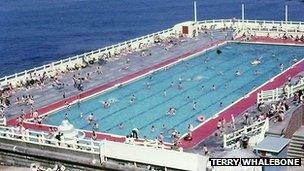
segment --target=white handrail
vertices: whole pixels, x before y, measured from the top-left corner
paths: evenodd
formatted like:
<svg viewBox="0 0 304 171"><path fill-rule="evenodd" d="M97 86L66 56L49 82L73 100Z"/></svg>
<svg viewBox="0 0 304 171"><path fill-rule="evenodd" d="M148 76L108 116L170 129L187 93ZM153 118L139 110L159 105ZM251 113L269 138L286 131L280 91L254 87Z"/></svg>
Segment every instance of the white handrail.
<svg viewBox="0 0 304 171"><path fill-rule="evenodd" d="M27 77L32 73L42 74L45 72L52 74L55 69L63 68L67 65L74 65L77 63L81 63L82 59L89 60L101 58L103 54L114 53L114 51L118 51L131 45L132 48L140 43L152 43L152 39L156 36L165 37L175 33L174 27L164 30L154 33L136 38L120 43L95 50L78 55L73 56L63 60L58 61L28 70L0 78L0 85L5 85L9 82L10 83L16 84L17 81L21 81ZM214 20L210 20L198 21L198 24L201 25L211 24L219 28L223 28L223 25L231 25L234 29L241 30L252 30L261 31L292 32L296 33L300 32L304 33L304 23L297 21L291 21L287 22L283 21L277 21L255 20L244 20L244 22L239 19L218 19Z"/></svg>
<svg viewBox="0 0 304 171"><path fill-rule="evenodd" d="M278 88L272 90L262 91L257 95L257 102L258 104L265 103L269 103L277 101L282 99L285 97L289 98L294 96L294 93L300 90L304 90L304 78L302 78L299 82L299 83L295 85L289 86L288 85L284 87Z"/></svg>
<svg viewBox="0 0 304 171"><path fill-rule="evenodd" d="M0 117L0 126L6 126L7 125L7 121L6 117L2 117L1 119Z"/></svg>
<svg viewBox="0 0 304 171"><path fill-rule="evenodd" d="M267 130L268 132L269 126L269 120L268 118L264 119L266 120L258 121L249 126L244 126L244 128L238 130L228 134L223 134L223 147L226 148L231 148L235 145L236 141L240 139L243 135L254 134L254 135L259 134L265 134Z"/></svg>
<svg viewBox="0 0 304 171"><path fill-rule="evenodd" d="M82 59L88 60L92 60L93 58L97 59L100 58L102 54L105 54L111 52L113 53L116 49L118 51L120 50L127 47L127 45L133 45L133 46L140 43L148 43L148 42L152 43L154 41L150 41L150 39L152 40L156 36L162 37L166 37L169 35L174 33L173 28L169 28L169 29L164 30L154 33L136 38L120 43L95 50L71 57L58 61L35 68L7 76L0 78L0 85L5 85L12 80L22 81L25 78L30 76L30 74L43 74L44 72L53 73L52 66L57 66L53 69L65 68L67 64L68 65L73 65L76 63L82 62Z"/></svg>
<svg viewBox="0 0 304 171"><path fill-rule="evenodd" d="M19 131L17 128L0 126L0 137L6 139L34 144L46 146L59 148L76 151L88 153L99 154L99 150L100 142L95 141L91 140L85 139L76 138L72 140L66 140L62 139L61 142L54 138L49 138L47 133L28 130Z"/></svg>

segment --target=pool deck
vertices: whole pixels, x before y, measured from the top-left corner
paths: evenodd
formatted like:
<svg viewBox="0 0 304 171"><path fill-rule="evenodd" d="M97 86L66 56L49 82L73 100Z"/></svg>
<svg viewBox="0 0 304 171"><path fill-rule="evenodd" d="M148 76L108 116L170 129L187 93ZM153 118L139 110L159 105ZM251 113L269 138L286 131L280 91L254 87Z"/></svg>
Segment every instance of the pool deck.
<svg viewBox="0 0 304 171"><path fill-rule="evenodd" d="M181 146L186 149L193 148L208 137L208 136L213 134L217 129L217 124L218 120L224 118L227 122L231 122L231 113L236 117L252 106L256 104L257 97L257 93L261 92L261 90L267 90L274 89L283 85L288 79L288 77L294 77L298 74L304 70L304 60L302 60L292 67L291 67L280 74L272 80L264 84L248 94L247 96L240 99L220 112L219 112L217 117L210 118L210 119L195 128L192 133L192 140L188 141L181 138ZM287 40L276 39L264 37L257 37L253 39L252 38L251 42L271 44L293 44L297 45L298 42Z"/></svg>
<svg viewBox="0 0 304 171"><path fill-rule="evenodd" d="M225 41L225 37L229 39L232 37L226 37L226 32L213 31L214 39L210 39L210 37L201 33L198 38L192 39L186 39L181 45L175 46L168 51L165 51L162 47L156 46L149 49L152 53L152 55L148 57L141 57L138 52L127 56L131 59L131 65L128 70L122 70L122 68L126 67L126 56L113 61L110 61L102 67L104 73L101 78L95 75L94 81L85 83L85 92L77 92L71 83L72 81L71 76L77 72L81 72L81 74L94 71L95 67L88 67L82 70L67 74L63 76L62 81L70 84L65 89L68 98L62 100L62 91L55 90L50 86L49 86L43 90L33 89L26 93L34 94L36 102L35 106L38 110L39 116L64 106L66 101L70 103L80 98L84 98L131 80L158 69L171 64L214 46ZM211 118L194 129L193 133L193 139L190 141L181 140L181 146L186 149L194 147L205 139L215 131L217 123L220 118L224 118L228 123L231 119L231 114L238 115L256 103L256 96L258 92L278 87L285 83L289 77L293 77L303 70L304 66L304 61L300 61L295 65L284 72L275 78L270 82L268 82L235 103L229 106L219 113L217 117ZM9 109L10 113L8 124L11 125L16 125L16 118L19 114L21 109L18 105ZM119 136L108 134L98 133L98 138L121 142L125 140L124 136ZM281 41L264 37L257 37L251 42L277 43L285 44ZM31 123L25 123L24 126L31 129L48 131L49 127L44 125L39 125ZM14 95L15 97L24 94L24 92L20 91ZM90 138L91 132L86 130L86 135ZM295 42L287 41L286 43L290 44ZM25 118L31 118L28 113Z"/></svg>
<svg viewBox="0 0 304 171"><path fill-rule="evenodd" d="M201 32L198 37L192 39L188 38L182 39L179 45L174 46L167 51L162 46L157 45L147 49L152 52L151 56L142 57L139 52L135 52L114 60L110 60L105 64L101 66L103 72L103 76L98 76L95 72L92 76L94 80L84 83L85 91L82 92L75 89L72 83L72 75L79 73L83 75L89 72L93 72L96 68L97 64L85 68L79 71L68 73L62 76L61 81L67 84L63 91L56 90L49 84L42 90L35 88L25 91L20 90L13 94L11 100L13 101L15 98L24 94L29 94L34 95L35 103L35 107L38 111L39 115L43 115L49 112L65 106L65 101L71 103L78 100L106 90L112 87L139 77L150 72L161 68L189 57L189 56L205 50L211 47L216 46L227 39L231 39L232 35L232 31L224 32L217 30L212 31L213 38ZM8 119L8 125L16 125L16 117L20 115L22 109L29 113L29 106L19 106L14 104L5 112ZM124 136L119 136L108 134L98 133L98 138L121 142L125 140ZM47 131L49 130L49 126L33 124L34 123L24 123L24 126L31 129ZM126 58L130 58L131 64L126 64ZM91 135L91 131L86 131L86 135L90 137ZM64 91L67 97L65 99L61 98ZM30 114L26 114L27 119L31 118ZM123 69L128 65L129 69Z"/></svg>
<svg viewBox="0 0 304 171"><path fill-rule="evenodd" d="M223 138L219 136L215 136L214 132L213 134L210 135L200 143L193 148L186 150L189 152L195 153L202 154L204 145L208 146L209 152L209 156L222 158L223 157L230 153L234 149L224 149L223 146ZM269 129L267 132L268 136L269 134L276 135L280 135L284 132L283 131L288 125L293 112L299 107L299 105L294 103L291 98L288 102L290 109L286 111L285 115L285 119L281 122L276 122L275 123L273 119L270 119L269 124ZM234 131L233 129L230 125L230 123L227 123L224 129L226 134L227 133L231 133L237 130L244 128L245 124L244 125L245 119L243 115L245 113L242 113L242 114L235 118L235 127ZM257 105L253 105L245 111L249 112L251 116L258 116L263 113L264 113L264 111L260 111L257 109ZM292 79L292 83L295 83L298 79L299 76L304 76L304 72L302 72ZM252 149L250 148L246 150L252 153ZM270 104L268 107L270 108Z"/></svg>

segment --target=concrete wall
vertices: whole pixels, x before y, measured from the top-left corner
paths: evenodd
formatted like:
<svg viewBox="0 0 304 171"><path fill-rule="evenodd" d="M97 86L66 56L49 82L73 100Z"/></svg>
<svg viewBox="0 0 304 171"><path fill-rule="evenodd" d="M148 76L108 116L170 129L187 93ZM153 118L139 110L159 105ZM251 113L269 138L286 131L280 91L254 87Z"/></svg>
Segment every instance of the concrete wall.
<svg viewBox="0 0 304 171"><path fill-rule="evenodd" d="M12 165L16 166L29 167L31 163L39 162L42 165L46 167L53 167L55 163L59 163L63 164L67 168L71 170L87 171L100 170L114 170L129 171L127 170L137 171L146 170L134 167L135 166L124 165L112 162L105 162L101 163L99 155L92 154L88 153L77 152L75 151L56 148L21 142L5 139L0 138L0 162L4 165Z"/></svg>
<svg viewBox="0 0 304 171"><path fill-rule="evenodd" d="M102 141L100 149L100 155L103 157L107 157L140 163L144 163L162 167L165 168L169 168L185 170L198 171L204 171L207 166L208 159L204 156L196 154L177 151L173 150L169 150L158 148L127 144L120 143L107 141Z"/></svg>
<svg viewBox="0 0 304 171"><path fill-rule="evenodd" d="M304 116L303 118L304 112L304 106L303 104L301 105L293 112L287 127L285 129L285 137L291 139L293 135L299 127L300 128L304 123Z"/></svg>

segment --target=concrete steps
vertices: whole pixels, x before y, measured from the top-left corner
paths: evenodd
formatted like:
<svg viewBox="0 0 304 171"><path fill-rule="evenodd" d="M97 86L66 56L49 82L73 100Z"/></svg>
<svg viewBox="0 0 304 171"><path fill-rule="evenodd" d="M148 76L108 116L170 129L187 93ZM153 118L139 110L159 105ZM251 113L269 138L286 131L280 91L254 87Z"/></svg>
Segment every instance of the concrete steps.
<svg viewBox="0 0 304 171"><path fill-rule="evenodd" d="M290 142L288 149L287 156L290 158L301 158L301 162L303 166L304 163L304 149L303 151L302 147L304 143L304 136L303 127L301 127L293 136Z"/></svg>

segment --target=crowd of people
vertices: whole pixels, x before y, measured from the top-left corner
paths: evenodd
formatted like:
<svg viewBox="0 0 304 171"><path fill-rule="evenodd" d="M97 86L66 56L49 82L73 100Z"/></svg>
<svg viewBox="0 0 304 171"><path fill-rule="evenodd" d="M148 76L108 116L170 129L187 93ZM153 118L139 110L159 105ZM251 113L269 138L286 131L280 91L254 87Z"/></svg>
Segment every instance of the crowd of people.
<svg viewBox="0 0 304 171"><path fill-rule="evenodd" d="M66 169L66 167L64 165L60 164L55 164L54 167L50 168L42 166L40 163L32 163L30 166L30 171L65 171Z"/></svg>

